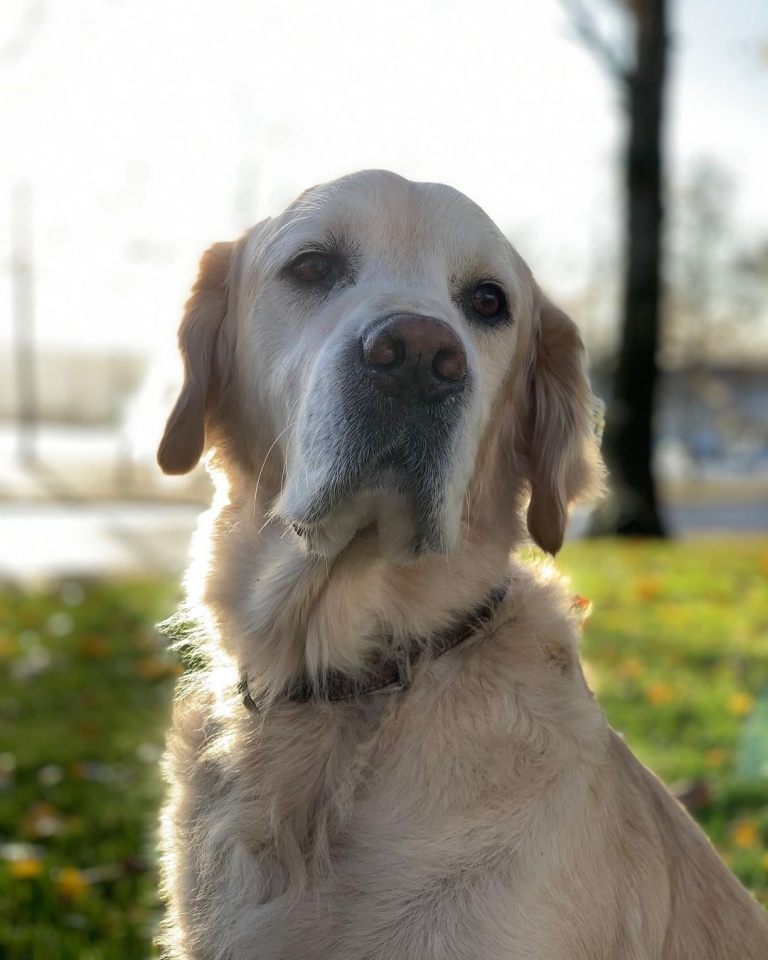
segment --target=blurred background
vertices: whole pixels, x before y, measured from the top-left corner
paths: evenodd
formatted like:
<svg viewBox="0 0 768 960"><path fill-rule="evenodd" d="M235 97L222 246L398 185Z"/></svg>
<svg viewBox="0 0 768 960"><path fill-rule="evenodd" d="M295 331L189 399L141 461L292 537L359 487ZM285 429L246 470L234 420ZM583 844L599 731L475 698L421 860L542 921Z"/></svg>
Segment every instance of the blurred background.
<svg viewBox="0 0 768 960"><path fill-rule="evenodd" d="M589 676L614 724L685 800L742 879L762 898L768 897L768 183L768 7L760 0L566 0L392 1L386 4L177 0L6 0L0 11L0 473L0 661L0 853L0 957L148 957L158 917L153 829L162 791L157 770L178 662L151 626L174 611L192 529L211 492L202 469L187 478L162 478L154 463L155 445L181 376L174 335L202 250L281 210L304 187L365 167L390 168L412 179L445 181L471 196L505 230L551 297L577 319L588 347L594 388L608 403L605 444L614 479L613 495L594 516L577 510L561 563L595 610L584 631Z"/></svg>

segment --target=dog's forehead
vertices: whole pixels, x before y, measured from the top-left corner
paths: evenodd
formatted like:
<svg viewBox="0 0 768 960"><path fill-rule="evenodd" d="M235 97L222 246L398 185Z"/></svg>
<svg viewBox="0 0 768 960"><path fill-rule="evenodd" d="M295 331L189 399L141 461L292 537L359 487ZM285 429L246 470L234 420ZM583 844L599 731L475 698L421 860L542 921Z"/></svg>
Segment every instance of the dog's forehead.
<svg viewBox="0 0 768 960"><path fill-rule="evenodd" d="M332 237L358 247L369 248L380 256L409 261L425 255L439 255L460 265L461 261L479 261L486 264L509 261L509 245L501 232L483 210L459 191L442 184L414 182L386 171L364 171L307 190L282 215L274 233L273 254L277 256L326 237Z"/></svg>

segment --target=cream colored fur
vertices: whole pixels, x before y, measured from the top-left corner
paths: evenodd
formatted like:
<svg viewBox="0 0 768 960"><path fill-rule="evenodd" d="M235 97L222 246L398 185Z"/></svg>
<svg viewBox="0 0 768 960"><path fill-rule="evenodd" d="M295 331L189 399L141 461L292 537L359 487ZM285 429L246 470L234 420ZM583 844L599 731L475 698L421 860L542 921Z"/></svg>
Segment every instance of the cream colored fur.
<svg viewBox="0 0 768 960"><path fill-rule="evenodd" d="M236 244L217 245L206 256L179 335L187 378L159 453L167 472L188 471L205 449L218 486L216 503L198 533L186 612L201 623L195 642L206 666L181 682L166 761L169 794L161 830L168 913L164 944L173 960L619 960L766 960L768 928L764 914L723 865L693 822L612 731L586 685L577 655L579 624L564 588L547 564L509 560L527 535L552 554L561 546L569 501L595 490L602 479L581 346L574 324L543 297L522 261L482 212L454 190L369 171L307 192L278 219L262 223ZM343 347L369 319L397 309L428 313L451 325L466 349L473 388L454 433L447 467L434 477L442 551L419 549L413 504L386 489L351 491L300 538L291 526L327 483L343 416L338 397ZM476 604L507 576L511 583L505 604L473 638L439 659L423 658L406 690L390 688L349 703L286 703L281 692L303 670L319 682L329 667L360 675L372 650L424 636ZM329 232L355 246L355 281L311 302L284 281L285 263ZM452 288L467 276L503 284L513 322L494 330L471 324L458 305ZM260 710L246 711L235 688L244 674Z"/></svg>

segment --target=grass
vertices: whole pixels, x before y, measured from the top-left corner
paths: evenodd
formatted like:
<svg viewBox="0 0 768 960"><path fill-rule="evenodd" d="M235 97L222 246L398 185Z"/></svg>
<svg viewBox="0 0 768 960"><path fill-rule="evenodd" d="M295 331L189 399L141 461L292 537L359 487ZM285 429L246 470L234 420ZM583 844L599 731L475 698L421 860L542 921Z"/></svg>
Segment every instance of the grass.
<svg viewBox="0 0 768 960"><path fill-rule="evenodd" d="M634 752L670 786L685 781L700 794L695 815L727 863L747 886L768 906L768 586L768 542L764 539L696 541L669 544L585 542L566 546L559 566L569 574L575 591L592 601L594 611L586 627L583 648L587 676L613 726L622 733Z"/></svg>
<svg viewBox="0 0 768 960"><path fill-rule="evenodd" d="M178 664L166 653L151 624L174 608L175 592L171 587L134 583L64 583L54 590L24 592L5 589L0 595L0 660L0 754L0 957L9 960L99 960L146 957L159 916L156 875L153 862L155 814L162 795L157 768Z"/></svg>
<svg viewBox="0 0 768 960"><path fill-rule="evenodd" d="M153 858L155 819L162 793L157 765L178 665L151 626L172 610L178 595L171 584L70 582L39 590L0 589L0 958L7 960L120 960L153 956L152 937L160 915ZM571 575L574 590L594 603L585 631L584 650L589 678L614 726L622 732L636 753L669 783L685 779L699 785L698 819L735 872L768 906L768 543L766 539L668 544L592 542L567 545L559 565Z"/></svg>

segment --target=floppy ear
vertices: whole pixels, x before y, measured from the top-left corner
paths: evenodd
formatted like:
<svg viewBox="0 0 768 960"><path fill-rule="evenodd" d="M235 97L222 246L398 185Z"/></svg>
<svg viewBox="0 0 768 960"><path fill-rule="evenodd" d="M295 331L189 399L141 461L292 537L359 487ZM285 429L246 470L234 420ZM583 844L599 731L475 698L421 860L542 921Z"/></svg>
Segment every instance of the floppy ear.
<svg viewBox="0 0 768 960"><path fill-rule="evenodd" d="M205 447L205 414L214 401L213 366L217 337L227 311L230 263L235 243L217 243L207 250L202 257L196 282L186 305L178 336L180 350L184 365L184 381L180 394L167 422L164 435L158 450L158 462L164 473L175 475L190 472L199 461Z"/></svg>
<svg viewBox="0 0 768 960"><path fill-rule="evenodd" d="M534 352L529 373L527 439L531 496L527 517L529 533L536 543L553 556L562 547L568 516L568 505L581 496L600 491L603 474L597 430L599 403L592 394L586 374L584 350L577 327L564 312L542 297L539 327L534 337Z"/></svg>

